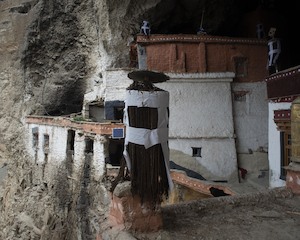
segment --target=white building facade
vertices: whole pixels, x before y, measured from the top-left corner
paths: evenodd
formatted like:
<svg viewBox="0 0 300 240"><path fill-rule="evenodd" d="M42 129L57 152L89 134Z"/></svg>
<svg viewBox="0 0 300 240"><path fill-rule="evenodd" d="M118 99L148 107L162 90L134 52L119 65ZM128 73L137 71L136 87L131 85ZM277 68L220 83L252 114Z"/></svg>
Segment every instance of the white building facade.
<svg viewBox="0 0 300 240"><path fill-rule="evenodd" d="M231 91L231 84L235 73L225 72L227 73L202 73L188 74L165 73L171 79L163 83L155 84L158 87L170 93L170 109L169 132L169 147L171 151L170 160L172 160L172 150L176 150L186 154L187 157L194 157L202 168L206 168L217 180L225 180L236 179L238 175L237 170L237 161L233 120L233 113ZM88 118L86 109L89 108L89 103L93 103L99 99L103 102L104 111L106 111L105 102L121 102L125 100L125 94L126 88L133 82L126 76L133 69L116 69L107 71L103 75L103 85L95 85L93 91L85 95L83 114ZM201 174L198 169L193 169ZM103 92L98 89L105 89Z"/></svg>

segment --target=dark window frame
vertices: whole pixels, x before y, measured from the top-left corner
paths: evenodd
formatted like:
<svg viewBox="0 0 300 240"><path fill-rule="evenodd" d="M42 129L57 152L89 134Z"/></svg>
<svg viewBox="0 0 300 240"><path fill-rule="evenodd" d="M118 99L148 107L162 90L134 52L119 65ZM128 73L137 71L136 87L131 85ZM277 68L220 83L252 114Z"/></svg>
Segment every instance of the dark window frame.
<svg viewBox="0 0 300 240"><path fill-rule="evenodd" d="M94 139L90 138L91 137L86 137L85 140L85 153L93 153L94 149Z"/></svg>
<svg viewBox="0 0 300 240"><path fill-rule="evenodd" d="M236 77L247 77L248 75L248 62L246 57L235 57L234 60L234 64Z"/></svg>
<svg viewBox="0 0 300 240"><path fill-rule="evenodd" d="M281 152L280 171L280 179L284 180L285 182L286 178L286 174L287 174L285 167L288 166L291 161L291 132L289 131L281 131L280 134L280 146Z"/></svg>
<svg viewBox="0 0 300 240"><path fill-rule="evenodd" d="M43 137L43 149L44 153L48 154L47 153L49 152L50 140L49 134L44 134Z"/></svg>
<svg viewBox="0 0 300 240"><path fill-rule="evenodd" d="M33 148L37 149L39 144L39 134L40 133L37 132L33 133L32 137L33 135L33 142L32 140Z"/></svg>
<svg viewBox="0 0 300 240"><path fill-rule="evenodd" d="M202 154L201 156L202 152L202 148L200 147L192 147L192 156L195 157L202 157Z"/></svg>

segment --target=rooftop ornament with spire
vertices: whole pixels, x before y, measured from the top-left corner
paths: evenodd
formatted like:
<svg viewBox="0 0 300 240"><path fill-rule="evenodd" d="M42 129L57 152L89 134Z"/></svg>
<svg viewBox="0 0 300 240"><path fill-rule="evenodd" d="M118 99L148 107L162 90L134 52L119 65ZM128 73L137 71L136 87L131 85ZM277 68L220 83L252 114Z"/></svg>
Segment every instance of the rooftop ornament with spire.
<svg viewBox="0 0 300 240"><path fill-rule="evenodd" d="M206 35L207 34L203 27L203 22L205 9L204 7L202 11L201 23L198 31L197 32L198 35Z"/></svg>
<svg viewBox="0 0 300 240"><path fill-rule="evenodd" d="M151 32L150 23L148 21L144 20L140 30L140 33L145 34L143 35L149 36Z"/></svg>

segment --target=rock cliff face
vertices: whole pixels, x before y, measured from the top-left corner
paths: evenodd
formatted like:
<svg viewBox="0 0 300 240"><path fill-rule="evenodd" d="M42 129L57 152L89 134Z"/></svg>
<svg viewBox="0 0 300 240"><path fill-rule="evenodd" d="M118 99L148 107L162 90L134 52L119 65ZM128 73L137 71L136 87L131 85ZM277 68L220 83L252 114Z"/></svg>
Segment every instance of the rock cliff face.
<svg viewBox="0 0 300 240"><path fill-rule="evenodd" d="M115 18L108 13L113 9L104 1L55 1L38 0L34 1L17 0L13 1L0 1L0 130L0 207L1 211L0 224L1 228L0 239L51 239L76 239L95 239L95 235L105 211L105 207L98 207L107 204L103 187L92 183L94 191L88 194L81 194L80 184L84 184L84 175L77 185L70 186L63 167L58 169L50 186L35 178L36 167L33 160L28 158L23 146L24 136L24 117L29 114L50 115L62 115L81 111L83 96L89 85L89 81L99 77L99 73L105 68L119 66L126 66L127 62L126 52L127 52L126 40L132 29L121 31L118 26L124 17L119 17L115 11ZM85 224L89 218L90 225ZM81 198L84 195L90 199ZM87 206L93 214L88 211Z"/></svg>
<svg viewBox="0 0 300 240"><path fill-rule="evenodd" d="M103 188L99 183L91 182L93 191L88 194L81 194L80 185L85 184L84 176L79 176L79 183L70 186L63 168L58 168L56 177L50 186L35 178L36 167L33 160L29 158L24 150L24 117L29 114L50 115L63 115L81 111L83 96L89 87L89 82L100 79L101 71L113 67L127 67L129 63L127 40L139 31L139 27L143 14L156 6L160 1L150 1L146 4L142 4L137 1L98 1L90 0L82 1L34 0L30 1L20 0L9 1L4 0L0 2L0 107L0 182L0 226L2 230L0 234L0 239L51 239L75 239L95 239L96 232L100 230L101 219L104 215L107 202Z"/></svg>
<svg viewBox="0 0 300 240"><path fill-rule="evenodd" d="M81 111L84 92L88 91L92 82L101 80L101 72L108 68L129 67L128 43L138 33L141 22L145 19L150 21L153 33L196 33L201 21L202 10L205 6L205 16L206 30L213 32L218 30L228 16L236 16L238 11L232 7L235 1L176 0L149 0L145 1L131 0L118 1L114 0L0 0L0 171L0 239L51 239L81 239L95 239L96 232L101 230L101 223L105 218L105 206L108 200L100 183L91 183L93 191L89 193L89 210L84 213L76 208L80 193L77 184L71 188L75 191L69 191L71 187L67 183L67 177L61 169L57 169L57 177L50 186L34 178L35 165L24 150L24 119L26 115L34 114L45 115L64 115ZM239 18L231 18L232 25L236 24ZM88 218L91 225L84 225ZM61 208L62 200L67 208Z"/></svg>
<svg viewBox="0 0 300 240"><path fill-rule="evenodd" d="M91 81L100 80L101 72L107 68L128 67L129 63L128 48L127 44L138 33L142 20L146 19L150 21L153 33L196 33L201 22L202 10L205 9L204 20L206 29L212 33L218 30L226 18L238 14L236 7L233 8L234 1L213 1L195 0L191 2L164 0L150 0L143 2L135 0L115 1L103 1L88 0L84 1L32 0L16 0L12 1L2 0L0 4L0 50L1 54L0 63L1 73L0 77L1 99L0 113L1 119L1 139L11 138L13 132L21 126L23 117L29 114L62 115L80 111L84 93L88 90ZM239 18L232 18L231 22L237 22Z"/></svg>

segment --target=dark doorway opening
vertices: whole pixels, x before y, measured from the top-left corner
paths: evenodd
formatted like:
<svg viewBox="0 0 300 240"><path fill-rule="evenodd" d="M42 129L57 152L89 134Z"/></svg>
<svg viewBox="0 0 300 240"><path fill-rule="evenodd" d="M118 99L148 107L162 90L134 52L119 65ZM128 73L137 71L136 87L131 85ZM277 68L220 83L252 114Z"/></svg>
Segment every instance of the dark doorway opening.
<svg viewBox="0 0 300 240"><path fill-rule="evenodd" d="M93 153L93 150L94 140L88 137L86 137L85 140L85 153Z"/></svg>
<svg viewBox="0 0 300 240"><path fill-rule="evenodd" d="M111 164L113 166L120 166L120 163L123 156L124 144L124 139L110 139L109 142L109 156L105 163L107 163Z"/></svg>
<svg viewBox="0 0 300 240"><path fill-rule="evenodd" d="M73 130L68 130L67 143L67 150L74 150L75 135L75 131Z"/></svg>

